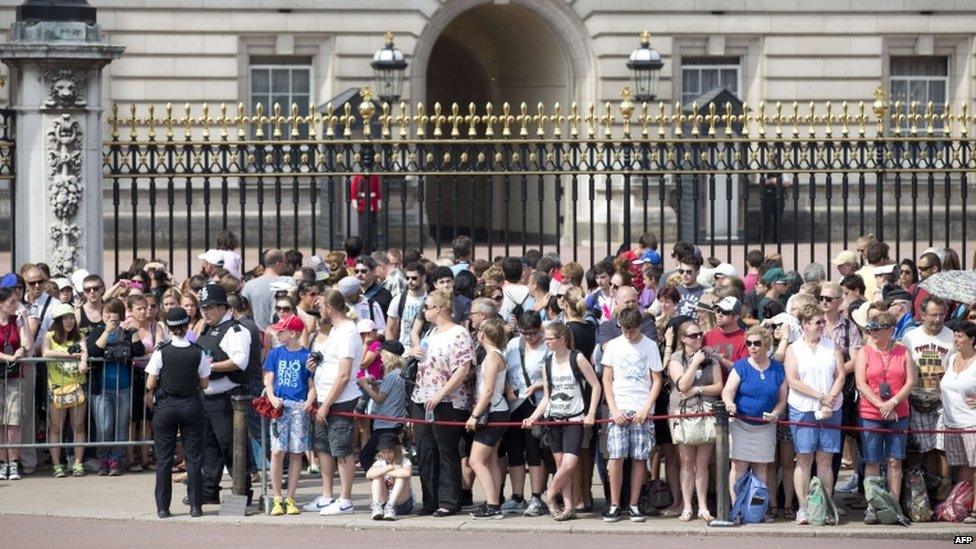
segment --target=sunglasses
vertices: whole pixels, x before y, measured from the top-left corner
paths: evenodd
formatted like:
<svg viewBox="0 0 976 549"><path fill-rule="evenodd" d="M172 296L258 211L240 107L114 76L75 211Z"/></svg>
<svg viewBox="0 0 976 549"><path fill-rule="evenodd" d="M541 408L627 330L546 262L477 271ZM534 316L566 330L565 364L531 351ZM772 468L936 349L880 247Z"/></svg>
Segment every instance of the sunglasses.
<svg viewBox="0 0 976 549"><path fill-rule="evenodd" d="M681 274L693 274L694 272L694 270L690 269L677 269L677 273L678 272Z"/></svg>
<svg viewBox="0 0 976 549"><path fill-rule="evenodd" d="M834 297L830 296L820 295L818 299L822 302L832 302L837 299L841 299L838 297Z"/></svg>
<svg viewBox="0 0 976 549"><path fill-rule="evenodd" d="M420 280L420 276L406 276L406 279L409 281L413 281Z"/></svg>
<svg viewBox="0 0 976 549"><path fill-rule="evenodd" d="M683 337L694 339L699 339L703 337L703 332L695 332L697 333L686 334L685 333Z"/></svg>
<svg viewBox="0 0 976 549"><path fill-rule="evenodd" d="M889 324L880 324L872 323L867 326L866 329L869 332L884 330L893 328L893 326Z"/></svg>
<svg viewBox="0 0 976 549"><path fill-rule="evenodd" d="M425 304L424 306L424 310L427 310L436 309L440 307L436 305L429 305Z"/></svg>
<svg viewBox="0 0 976 549"><path fill-rule="evenodd" d="M92 286L88 287L84 287L83 289L84 293L89 293L96 292L102 290L102 286Z"/></svg>
<svg viewBox="0 0 976 549"><path fill-rule="evenodd" d="M294 307L288 306L276 306L275 309L277 311L292 311Z"/></svg>
<svg viewBox="0 0 976 549"><path fill-rule="evenodd" d="M547 341L553 341L561 339L562 338L552 336L550 337L545 337L544 340Z"/></svg>
<svg viewBox="0 0 976 549"><path fill-rule="evenodd" d="M540 332L536 330L531 330L527 331L520 331L521 335L528 337L533 337L538 336Z"/></svg>
<svg viewBox="0 0 976 549"><path fill-rule="evenodd" d="M38 279L40 280L29 281L25 281L27 286L32 287L39 285L47 281L44 279Z"/></svg>
<svg viewBox="0 0 976 549"><path fill-rule="evenodd" d="M354 272L356 274L368 274L370 271L367 269L355 269Z"/></svg>
<svg viewBox="0 0 976 549"><path fill-rule="evenodd" d="M557 296L555 297L560 298L565 298L566 294L564 293L560 293L555 295Z"/></svg>
<svg viewBox="0 0 976 549"><path fill-rule="evenodd" d="M918 265L918 270L922 272L926 272L934 268L934 266L926 266Z"/></svg>
<svg viewBox="0 0 976 549"><path fill-rule="evenodd" d="M826 322L825 320L820 320L810 323L812 324L819 327L820 326L825 326Z"/></svg>
<svg viewBox="0 0 976 549"><path fill-rule="evenodd" d="M744 342L746 347L762 347L764 343L760 340L747 340Z"/></svg>
<svg viewBox="0 0 976 549"><path fill-rule="evenodd" d="M495 296L490 299L492 299L496 301L501 302L505 299L504 298L503 296Z"/></svg>

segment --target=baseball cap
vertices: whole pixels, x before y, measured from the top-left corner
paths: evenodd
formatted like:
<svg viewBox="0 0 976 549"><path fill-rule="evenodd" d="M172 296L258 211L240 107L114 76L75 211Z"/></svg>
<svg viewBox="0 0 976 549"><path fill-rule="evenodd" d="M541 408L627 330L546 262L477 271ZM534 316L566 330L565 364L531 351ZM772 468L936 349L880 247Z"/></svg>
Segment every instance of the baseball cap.
<svg viewBox="0 0 976 549"><path fill-rule="evenodd" d="M765 272L763 276L763 280L766 285L770 285L777 282L782 282L786 280L787 276L782 268L774 267Z"/></svg>
<svg viewBox="0 0 976 549"><path fill-rule="evenodd" d="M372 320L368 319L362 319L357 322L357 331L360 333L366 333L374 331L376 330L375 324Z"/></svg>
<svg viewBox="0 0 976 549"><path fill-rule="evenodd" d="M724 312L734 314L740 314L742 305L736 297L732 296L726 296L715 304L715 308Z"/></svg>
<svg viewBox="0 0 976 549"><path fill-rule="evenodd" d="M211 264L223 267L224 261L224 256L220 250L214 249L210 249L205 252L199 255L197 259L203 260Z"/></svg>
<svg viewBox="0 0 976 549"><path fill-rule="evenodd" d="M633 262L639 264L648 263L652 265L657 266L662 264L662 259L660 255L657 251L652 249L649 249L644 251L640 258L639 258Z"/></svg>
<svg viewBox="0 0 976 549"><path fill-rule="evenodd" d="M336 288L345 296L350 296L355 294L360 288L359 280L353 276L346 276L339 281Z"/></svg>
<svg viewBox="0 0 976 549"><path fill-rule="evenodd" d="M59 291L68 288L73 288L71 281L69 279L62 277L58 277L51 280L57 285Z"/></svg>
<svg viewBox="0 0 976 549"><path fill-rule="evenodd" d="M864 301L855 309L850 313L851 318L859 327L866 328L868 321L867 316L871 303L867 301Z"/></svg>
<svg viewBox="0 0 976 549"><path fill-rule="evenodd" d="M306 328L305 324L298 315L293 314L285 317L270 327L275 331L281 331L286 330L298 332L302 332Z"/></svg>
<svg viewBox="0 0 976 549"><path fill-rule="evenodd" d="M17 282L17 277L13 272L3 275L0 279L0 288L12 288L16 286Z"/></svg>
<svg viewBox="0 0 976 549"><path fill-rule="evenodd" d="M874 276L879 276L888 275L894 273L897 267L897 264L889 264L891 265L886 265L874 268Z"/></svg>
<svg viewBox="0 0 976 549"><path fill-rule="evenodd" d="M737 276L737 271L734 266L728 263L721 263L713 269L713 275L733 276Z"/></svg>
<svg viewBox="0 0 976 549"><path fill-rule="evenodd" d="M830 262L836 266L847 264L859 264L859 259L858 255L854 252L849 250L844 250L837 254Z"/></svg>
<svg viewBox="0 0 976 549"><path fill-rule="evenodd" d="M74 309L71 305L62 303L58 303L54 308L52 314L52 318L55 319L68 315L74 315Z"/></svg>
<svg viewBox="0 0 976 549"><path fill-rule="evenodd" d="M86 269L78 269L72 273L70 279L75 289L79 294L84 292L84 279L89 276L90 276L90 272Z"/></svg>

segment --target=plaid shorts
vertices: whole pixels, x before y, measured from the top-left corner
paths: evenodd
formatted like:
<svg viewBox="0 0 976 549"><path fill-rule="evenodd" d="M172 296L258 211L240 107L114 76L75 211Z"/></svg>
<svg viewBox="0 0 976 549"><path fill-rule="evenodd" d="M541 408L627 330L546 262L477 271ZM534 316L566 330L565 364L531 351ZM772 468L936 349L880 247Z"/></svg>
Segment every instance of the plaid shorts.
<svg viewBox="0 0 976 549"><path fill-rule="evenodd" d="M913 408L910 410L909 421L909 430L930 430L941 429L943 424L941 407L932 412L920 412ZM913 452L924 453L936 449L942 449L944 445L943 435L934 433L913 433L909 435L908 447L908 451Z"/></svg>
<svg viewBox="0 0 976 549"><path fill-rule="evenodd" d="M289 400L283 400L283 417L271 420L270 428L271 438L271 452L303 453L309 450L310 417L309 412L303 410L303 403Z"/></svg>
<svg viewBox="0 0 976 549"><path fill-rule="evenodd" d="M965 466L972 467L976 466L976 434L944 434L944 443L945 451L948 462L951 466Z"/></svg>
<svg viewBox="0 0 976 549"><path fill-rule="evenodd" d="M624 459L629 458L643 460L648 458L655 444L654 425L651 420L642 424L629 423L622 425L609 423L607 433L607 451L610 459ZM625 416L632 417L634 412L624 412Z"/></svg>

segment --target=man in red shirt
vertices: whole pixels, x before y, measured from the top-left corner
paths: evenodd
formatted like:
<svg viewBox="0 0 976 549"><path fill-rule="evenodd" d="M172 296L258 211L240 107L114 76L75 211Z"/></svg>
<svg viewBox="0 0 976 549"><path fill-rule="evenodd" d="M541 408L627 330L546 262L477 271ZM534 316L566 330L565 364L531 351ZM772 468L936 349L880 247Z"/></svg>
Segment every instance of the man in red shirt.
<svg viewBox="0 0 976 549"><path fill-rule="evenodd" d="M745 333L740 324L740 319L742 304L735 296L727 296L715 303L714 307L716 322L716 327L706 333L703 341L704 347L716 356L721 364L726 375L731 368L735 361L747 356L748 352L745 343Z"/></svg>

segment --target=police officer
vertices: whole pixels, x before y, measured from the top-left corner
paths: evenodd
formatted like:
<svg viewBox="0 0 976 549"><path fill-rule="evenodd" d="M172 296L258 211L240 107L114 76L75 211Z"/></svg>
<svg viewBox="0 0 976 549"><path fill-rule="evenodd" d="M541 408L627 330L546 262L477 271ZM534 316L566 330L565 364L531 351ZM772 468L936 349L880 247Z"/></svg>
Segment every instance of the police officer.
<svg viewBox="0 0 976 549"><path fill-rule="evenodd" d="M203 504L219 504L220 483L225 465L228 471L233 470L232 460L233 416L231 395L244 394L243 384L246 380L246 370L249 363L251 340L249 332L233 319L224 288L216 284L207 284L199 294L201 309L206 325L196 342L210 358L212 367L209 384L204 393L203 403L205 413L203 463ZM250 496L250 475L245 478L245 493Z"/></svg>
<svg viewBox="0 0 976 549"><path fill-rule="evenodd" d="M152 355L146 368L146 389L153 393L155 413L153 419L155 454L157 461L155 495L158 518L166 518L170 516L169 508L172 496L172 465L177 432L181 433L187 472L187 491L191 517L202 516L203 487L202 482L202 462L204 427L204 409L200 391L208 387L212 364L201 347L187 341L185 337L191 319L183 308L177 307L167 311L166 324L173 339L160 347Z"/></svg>

